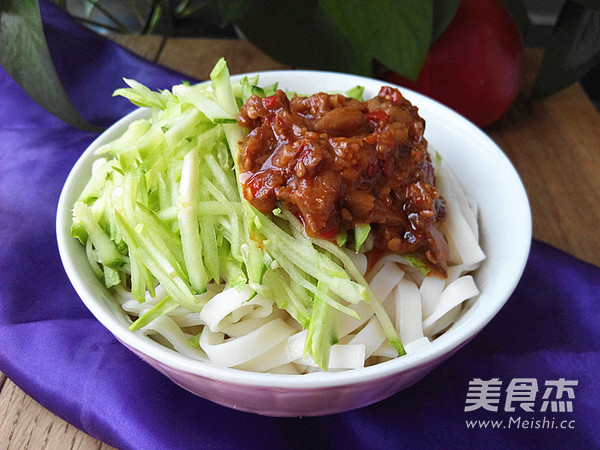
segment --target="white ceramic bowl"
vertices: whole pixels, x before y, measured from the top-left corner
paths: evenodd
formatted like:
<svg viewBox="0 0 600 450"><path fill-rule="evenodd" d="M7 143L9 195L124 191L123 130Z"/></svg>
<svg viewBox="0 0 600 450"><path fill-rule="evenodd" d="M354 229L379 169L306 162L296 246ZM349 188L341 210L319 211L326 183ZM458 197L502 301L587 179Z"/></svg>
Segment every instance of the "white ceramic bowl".
<svg viewBox="0 0 600 450"><path fill-rule="evenodd" d="M71 220L71 208L90 175L95 149L120 135L131 121L147 113L143 110L137 110L120 120L99 137L83 154L72 170L62 191L57 212L57 236L60 253L66 272L78 294L95 317L127 347L176 383L195 394L222 405L245 411L274 416L309 416L331 414L358 408L379 401L412 385L457 351L476 335L498 312L512 293L524 269L531 242L531 216L526 193L517 173L502 151L479 129L464 118L436 101L406 89L401 89L406 98L419 108L420 115L426 120L426 137L432 147L439 151L458 176L465 190L479 204L482 246L487 257L475 277L481 292L449 331L418 352L374 366L350 371L304 375L259 374L214 366L187 358L142 335L128 331L126 316L88 266L83 245L69 235ZM280 87L307 94L323 91L344 91L357 85L365 86L365 99L377 94L382 83L378 80L336 73L309 71L273 71L260 73L260 84L268 85L278 81Z"/></svg>

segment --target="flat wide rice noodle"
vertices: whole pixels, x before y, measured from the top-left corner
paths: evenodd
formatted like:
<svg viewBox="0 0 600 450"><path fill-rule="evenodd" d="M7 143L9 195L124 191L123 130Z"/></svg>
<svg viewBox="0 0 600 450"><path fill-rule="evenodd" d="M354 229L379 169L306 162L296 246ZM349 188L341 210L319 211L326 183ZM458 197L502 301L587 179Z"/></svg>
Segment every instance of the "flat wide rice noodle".
<svg viewBox="0 0 600 450"><path fill-rule="evenodd" d="M427 318L434 312L438 305L441 294L446 284L446 280L434 275L425 277L419 288L422 302L422 313L423 319Z"/></svg>
<svg viewBox="0 0 600 450"><path fill-rule="evenodd" d="M475 263L471 264L461 264L454 266L449 267L447 272L446 285L448 285L465 274L466 274L475 270L479 267L480 263Z"/></svg>
<svg viewBox="0 0 600 450"><path fill-rule="evenodd" d="M430 344L432 344L431 343L428 337L423 337L406 344L404 347L407 354L410 354L415 352Z"/></svg>
<svg viewBox="0 0 600 450"><path fill-rule="evenodd" d="M155 331L166 339L176 351L187 357L198 360L207 361L207 355L200 349L192 346L189 342L189 340L192 336L182 331L181 329L172 319L165 315L155 318L150 324L140 330L145 333Z"/></svg>
<svg viewBox="0 0 600 450"><path fill-rule="evenodd" d="M359 368L364 367L365 358L365 346L361 344L355 345L335 345L331 347L328 370L358 369ZM301 364L318 368L317 364L308 355L298 361Z"/></svg>
<svg viewBox="0 0 600 450"><path fill-rule="evenodd" d="M229 337L241 337L250 333L263 326L267 323L277 318L285 320L286 316L285 311L276 309L270 316L262 318L245 317L244 319L237 322L230 323L223 321L220 323L221 327L218 331L222 332Z"/></svg>
<svg viewBox="0 0 600 450"><path fill-rule="evenodd" d="M222 330L223 327L240 320L243 316L251 314L257 318L268 316L272 312L273 306L272 301L264 299L258 295L248 301L252 293L250 286L246 286L240 291L234 288L229 288L216 295L205 305L200 313L201 320L214 332ZM262 310L260 313L254 311L255 308Z"/></svg>
<svg viewBox="0 0 600 450"><path fill-rule="evenodd" d="M347 249L345 252L355 265L361 274L365 275L368 265L368 261L366 255L363 253L357 253L351 250Z"/></svg>
<svg viewBox="0 0 600 450"><path fill-rule="evenodd" d="M479 233L477 221L477 206L465 193L457 177L445 161L442 161L441 168L441 176L439 179L438 187L445 198L450 198L452 203L457 205L464 219L469 226L477 241L479 238Z"/></svg>
<svg viewBox="0 0 600 450"><path fill-rule="evenodd" d="M396 327L399 331L401 340L404 346L423 337L422 320L422 312L421 297L419 289L415 283L406 279L402 279L394 289L396 302Z"/></svg>
<svg viewBox="0 0 600 450"><path fill-rule="evenodd" d="M304 356L304 348L307 331L303 330L288 337L277 344L267 351L250 360L236 366L237 369L259 372L270 372L275 367L279 367L293 362L302 374L305 370L306 366L315 368L319 368L314 361L308 356ZM329 362L329 370L335 370L359 368L364 366L365 356L365 346L361 344L356 344L352 345L346 344L342 345L338 344L331 347Z"/></svg>
<svg viewBox="0 0 600 450"><path fill-rule="evenodd" d="M297 331L279 318L269 322L261 327L244 336L227 340L224 339L224 334L220 332L214 333L207 327L204 328L200 337L200 346L206 353L212 362L216 365L223 367L229 367L238 365L250 360L267 351Z"/></svg>
<svg viewBox="0 0 600 450"><path fill-rule="evenodd" d="M441 317L436 321L432 323L428 326L424 328L425 335L431 339L434 339L437 335L445 330L455 322L460 314L462 307L462 303L457 305Z"/></svg>
<svg viewBox="0 0 600 450"><path fill-rule="evenodd" d="M383 267L388 265L392 263L397 263L409 267L411 266L405 258L398 254L392 253L388 253L379 259L372 268L369 273L367 277L367 281L372 285L373 279L380 271Z"/></svg>
<svg viewBox="0 0 600 450"><path fill-rule="evenodd" d="M365 358L369 357L386 341L386 337L382 327L376 317L374 315L369 321L366 326L359 331L347 344L361 344L365 346Z"/></svg>
<svg viewBox="0 0 600 450"><path fill-rule="evenodd" d="M471 275L465 275L447 286L442 293L439 304L435 311L423 322L423 328L426 329L455 307L466 300L479 294L479 291Z"/></svg>
<svg viewBox="0 0 600 450"><path fill-rule="evenodd" d="M357 319L346 314L338 312L338 331L340 339L360 327L372 317L374 313L370 305L364 302L348 306L349 308L355 311L358 315L360 319Z"/></svg>
<svg viewBox="0 0 600 450"><path fill-rule="evenodd" d="M275 367L285 365L303 357L303 352L307 331L303 330L288 337L257 357L247 361L235 367L239 369L258 372L266 372Z"/></svg>
<svg viewBox="0 0 600 450"><path fill-rule="evenodd" d="M370 356L379 356L392 359L397 357L398 353L396 349L395 349L386 341Z"/></svg>
<svg viewBox="0 0 600 450"><path fill-rule="evenodd" d="M382 303L398 283L403 279L405 272L393 261L382 266L380 270L375 275L370 282L371 287L378 300L379 299Z"/></svg>
<svg viewBox="0 0 600 450"><path fill-rule="evenodd" d="M449 260L451 263L464 264L473 264L484 260L485 256L479 244L478 233L477 229L472 228L477 226L473 224L472 211L468 206L468 202L464 199L459 198L461 190L446 187L442 192L447 204L447 216L441 225L441 229L448 243L450 252ZM442 176L442 183L452 184L452 177L448 169Z"/></svg>
<svg viewBox="0 0 600 450"><path fill-rule="evenodd" d="M298 366L290 363L291 364L286 364L279 366L270 369L270 373L278 374L291 375L299 375L303 373L298 370Z"/></svg>

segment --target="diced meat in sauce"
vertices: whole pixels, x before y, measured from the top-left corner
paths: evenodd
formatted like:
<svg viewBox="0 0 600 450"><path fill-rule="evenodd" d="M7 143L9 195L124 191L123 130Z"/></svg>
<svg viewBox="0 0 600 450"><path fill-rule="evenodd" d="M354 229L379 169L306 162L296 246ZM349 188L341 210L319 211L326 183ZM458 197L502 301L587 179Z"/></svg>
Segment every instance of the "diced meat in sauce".
<svg viewBox="0 0 600 450"><path fill-rule="evenodd" d="M340 232L351 230L358 224L371 224L375 248L400 254L419 253L438 273L445 274L449 249L437 226L446 214L445 203L435 187L434 173L424 137L425 122L418 114L418 109L405 99L397 89L384 86L377 96L364 102L338 95L319 93L309 97L294 96L291 101L281 89L275 95L263 98L251 96L241 110L237 121L250 131L239 152L244 197L263 213L269 214L279 203L300 218L310 236L332 239Z"/></svg>

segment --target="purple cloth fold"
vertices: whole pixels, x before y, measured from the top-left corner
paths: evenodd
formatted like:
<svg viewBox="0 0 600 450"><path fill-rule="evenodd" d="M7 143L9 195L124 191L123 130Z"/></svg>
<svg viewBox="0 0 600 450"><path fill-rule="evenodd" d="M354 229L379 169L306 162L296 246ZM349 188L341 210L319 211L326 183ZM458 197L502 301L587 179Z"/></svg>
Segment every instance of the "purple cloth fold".
<svg viewBox="0 0 600 450"><path fill-rule="evenodd" d="M59 193L71 167L96 135L69 127L32 102L3 70L0 68L0 370L37 401L84 432L118 448L170 449L187 448L385 448L407 446L419 448L453 447L520 448L600 448L600 269L535 240L522 280L506 306L478 337L418 384L375 405L342 414L315 418L289 419L268 418L227 409L197 397L176 386L118 343L90 314L75 293L63 271L55 242L54 221ZM49 44L60 75L76 106L89 121L106 126L134 108L124 99L111 99L112 91L123 86L122 77L134 78L153 88L167 88L187 77L144 61L78 25L49 1L40 3ZM495 412L467 400L474 394L478 379L502 383ZM532 413L524 410L531 399L526 398L534 380L537 384ZM550 389L553 381L563 385L562 392ZM493 401L485 404L493 410Z"/></svg>

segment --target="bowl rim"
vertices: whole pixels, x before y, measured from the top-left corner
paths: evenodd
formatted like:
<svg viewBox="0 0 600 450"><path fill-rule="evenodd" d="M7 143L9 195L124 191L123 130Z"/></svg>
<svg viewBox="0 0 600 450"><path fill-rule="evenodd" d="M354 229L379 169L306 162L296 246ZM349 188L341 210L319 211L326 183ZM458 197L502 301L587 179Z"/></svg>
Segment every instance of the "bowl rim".
<svg viewBox="0 0 600 450"><path fill-rule="evenodd" d="M523 228L518 236L519 242L513 248L517 265L513 267L502 292L497 292L490 305L474 327L452 328L423 349L386 362L354 370L293 375L248 372L237 369L220 367L186 357L138 333L131 332L116 322L96 301L91 290L78 274L79 269L72 256L67 242L76 240L70 236L71 207L70 202L76 182L76 177L82 168L90 166L93 159L93 152L106 137L131 121L146 114L146 108L137 108L117 121L101 134L84 150L71 170L61 192L57 208L56 229L59 252L64 269L77 294L96 319L122 343L170 368L206 378L239 385L295 390L343 386L386 378L448 356L466 344L486 326L504 305L515 289L524 271L530 249L532 234L531 211L524 186L516 170L508 158L496 143L479 128L463 116L437 101L410 89L379 80L344 73L316 70L273 70L252 72L231 76L232 80L258 75L262 78L278 79L291 77L334 77L343 81L352 81L354 85L367 84L373 86L389 85L397 87L417 106L428 103L455 120L468 131L484 141L494 151L493 155L517 184L518 197Z"/></svg>

